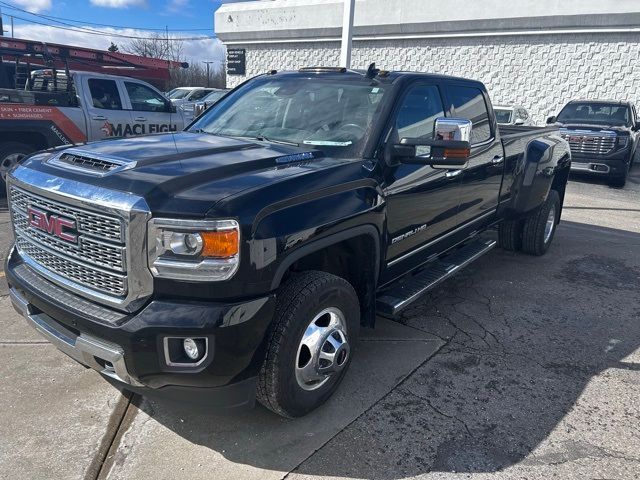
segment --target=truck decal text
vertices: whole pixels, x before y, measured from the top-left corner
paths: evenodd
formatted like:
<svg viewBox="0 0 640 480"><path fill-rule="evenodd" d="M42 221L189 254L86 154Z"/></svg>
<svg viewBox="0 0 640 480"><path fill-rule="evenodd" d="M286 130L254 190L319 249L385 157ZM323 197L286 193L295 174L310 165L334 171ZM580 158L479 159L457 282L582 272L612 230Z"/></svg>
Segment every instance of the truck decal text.
<svg viewBox="0 0 640 480"><path fill-rule="evenodd" d="M116 137L142 135L147 134L177 132L177 124L170 125L166 124L144 124L140 123L128 124L113 124L107 121L106 121L101 128L102 133L108 137Z"/></svg>

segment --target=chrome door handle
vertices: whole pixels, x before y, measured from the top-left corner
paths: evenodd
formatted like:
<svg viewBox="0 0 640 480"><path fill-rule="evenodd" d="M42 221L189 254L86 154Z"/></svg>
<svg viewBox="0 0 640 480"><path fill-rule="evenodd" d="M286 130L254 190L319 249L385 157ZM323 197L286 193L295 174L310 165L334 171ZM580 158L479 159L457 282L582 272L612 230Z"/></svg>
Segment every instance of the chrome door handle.
<svg viewBox="0 0 640 480"><path fill-rule="evenodd" d="M463 171L464 170L461 169L457 170L450 170L445 173L445 177L449 179L458 177Z"/></svg>
<svg viewBox="0 0 640 480"><path fill-rule="evenodd" d="M492 158L491 162L494 166L495 165L501 164L504 160L504 156L497 155Z"/></svg>
<svg viewBox="0 0 640 480"><path fill-rule="evenodd" d="M147 121L147 118L143 117L136 117L135 116L134 121L137 121L142 122Z"/></svg>
<svg viewBox="0 0 640 480"><path fill-rule="evenodd" d="M94 120L106 120L106 117L101 115L96 115L91 118Z"/></svg>

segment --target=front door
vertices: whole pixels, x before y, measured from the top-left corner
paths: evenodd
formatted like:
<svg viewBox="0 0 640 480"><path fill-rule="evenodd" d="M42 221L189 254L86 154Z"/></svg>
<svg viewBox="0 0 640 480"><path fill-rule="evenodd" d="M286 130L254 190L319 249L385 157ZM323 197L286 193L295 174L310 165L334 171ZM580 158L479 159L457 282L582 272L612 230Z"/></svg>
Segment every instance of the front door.
<svg viewBox="0 0 640 480"><path fill-rule="evenodd" d="M112 137L123 136L123 130L126 125L130 124L131 119L130 112L124 109L122 97L116 81L111 79L97 78L85 78L85 103L87 104L88 120L88 141L94 141Z"/></svg>
<svg viewBox="0 0 640 480"><path fill-rule="evenodd" d="M162 95L146 85L138 82L125 80L124 87L127 94L132 117L131 135L174 132L178 130L182 130L184 126L181 115L171 112L171 105Z"/></svg>
<svg viewBox="0 0 640 480"><path fill-rule="evenodd" d="M393 167L385 166L385 190L387 205L387 229L388 233L386 258L387 270L383 280L387 281L417 265L424 262L428 253L425 246L442 234L456 226L456 216L459 202L460 176L457 172L425 165L401 164ZM426 84L418 83L408 88L396 111L389 142L396 143L402 138L432 139L435 120L445 115L440 87L436 84Z"/></svg>
<svg viewBox="0 0 640 480"><path fill-rule="evenodd" d="M497 208L503 175L504 166L503 147L496 134L496 126L489 114L488 107L488 100L482 90L473 86L449 84L446 89L449 109L454 117L472 120L471 142L471 154L467 165L462 171L460 176L462 181L457 222L463 224L484 218L488 219Z"/></svg>

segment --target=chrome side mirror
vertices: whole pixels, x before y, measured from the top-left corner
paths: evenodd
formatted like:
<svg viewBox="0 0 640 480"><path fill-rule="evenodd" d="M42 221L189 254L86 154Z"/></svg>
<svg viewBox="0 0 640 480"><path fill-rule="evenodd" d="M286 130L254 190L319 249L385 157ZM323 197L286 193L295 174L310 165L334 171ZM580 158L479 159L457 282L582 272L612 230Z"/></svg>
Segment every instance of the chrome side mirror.
<svg viewBox="0 0 640 480"><path fill-rule="evenodd" d="M399 144L393 145L391 149L391 156L402 163L413 164L430 165L436 168L455 168L466 165L471 152L470 137L472 122L466 119L444 118L437 118L434 126L433 139L413 138L402 138Z"/></svg>
<svg viewBox="0 0 640 480"><path fill-rule="evenodd" d="M514 121L514 125L519 126L524 125L525 122L524 121L522 118L518 118Z"/></svg>
<svg viewBox="0 0 640 480"><path fill-rule="evenodd" d="M472 123L469 119L455 118L449 118L441 117L436 119L434 127L434 132L433 136L434 140L451 141L470 142L470 139L472 127Z"/></svg>

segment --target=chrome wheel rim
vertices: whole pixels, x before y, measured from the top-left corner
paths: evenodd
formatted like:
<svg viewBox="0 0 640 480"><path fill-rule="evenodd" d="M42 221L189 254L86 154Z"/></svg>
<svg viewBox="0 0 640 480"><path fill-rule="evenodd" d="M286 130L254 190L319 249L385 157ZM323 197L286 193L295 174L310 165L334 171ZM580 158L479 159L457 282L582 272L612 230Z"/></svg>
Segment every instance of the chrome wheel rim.
<svg viewBox="0 0 640 480"><path fill-rule="evenodd" d="M13 153L15 154L10 154L4 157L0 163L0 176L2 180L6 180L6 177L9 171L23 159L27 155L22 153Z"/></svg>
<svg viewBox="0 0 640 480"><path fill-rule="evenodd" d="M346 333L346 320L343 312L334 306L323 310L315 316L305 329L297 351L295 362L295 375L298 385L306 391L312 391L322 387L335 375L342 371L347 364L350 354L350 349Z"/></svg>
<svg viewBox="0 0 640 480"><path fill-rule="evenodd" d="M546 221L544 237L544 242L547 243L549 242L553 233L555 226L555 208L552 208L549 213Z"/></svg>

